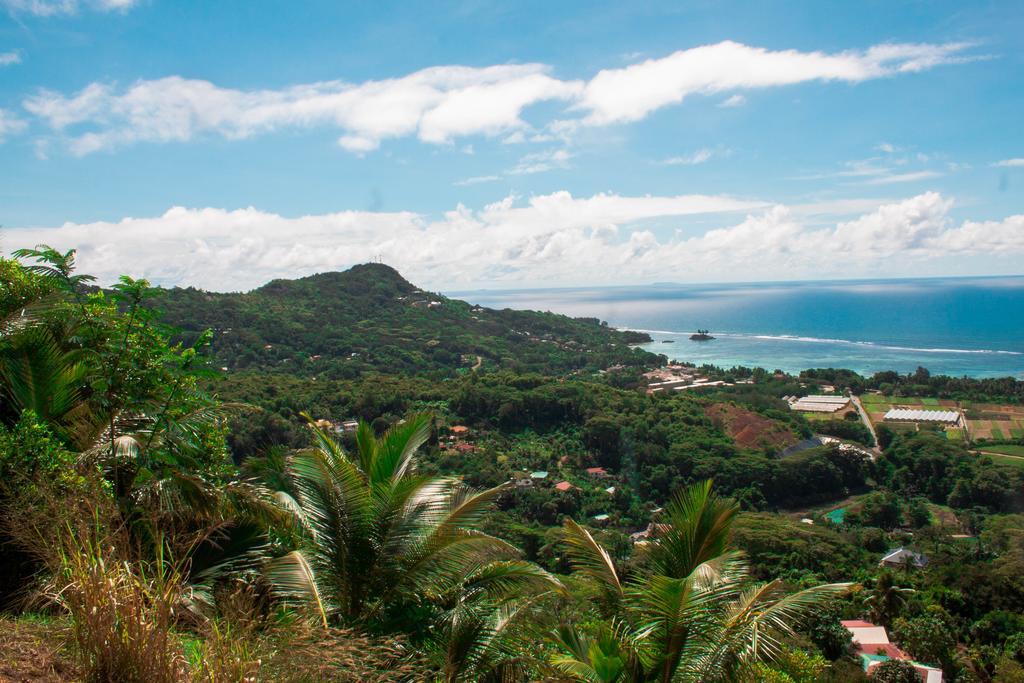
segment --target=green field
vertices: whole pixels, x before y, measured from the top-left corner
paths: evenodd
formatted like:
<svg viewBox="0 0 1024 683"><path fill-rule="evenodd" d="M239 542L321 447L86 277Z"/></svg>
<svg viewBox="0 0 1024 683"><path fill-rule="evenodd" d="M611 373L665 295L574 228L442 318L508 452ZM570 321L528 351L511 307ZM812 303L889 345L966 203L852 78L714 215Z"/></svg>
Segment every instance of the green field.
<svg viewBox="0 0 1024 683"><path fill-rule="evenodd" d="M993 460L994 464L1024 469L1024 458L1020 457L989 455Z"/></svg>
<svg viewBox="0 0 1024 683"><path fill-rule="evenodd" d="M929 406L939 406L939 400L935 398L922 398L920 400L922 405Z"/></svg>
<svg viewBox="0 0 1024 683"><path fill-rule="evenodd" d="M992 446L982 446L981 449L990 453L998 453L1024 457L1024 445L994 445Z"/></svg>
<svg viewBox="0 0 1024 683"><path fill-rule="evenodd" d="M992 438L1001 440L1005 438L1005 437L1001 429L997 427L992 427L991 430Z"/></svg>
<svg viewBox="0 0 1024 683"><path fill-rule="evenodd" d="M836 413L827 413L805 412L801 413L809 422L823 421L829 421L838 419L842 419L842 413L845 411L839 411Z"/></svg>
<svg viewBox="0 0 1024 683"><path fill-rule="evenodd" d="M947 428L944 432L947 439L948 440L960 443L964 442L964 436L962 430L958 428Z"/></svg>

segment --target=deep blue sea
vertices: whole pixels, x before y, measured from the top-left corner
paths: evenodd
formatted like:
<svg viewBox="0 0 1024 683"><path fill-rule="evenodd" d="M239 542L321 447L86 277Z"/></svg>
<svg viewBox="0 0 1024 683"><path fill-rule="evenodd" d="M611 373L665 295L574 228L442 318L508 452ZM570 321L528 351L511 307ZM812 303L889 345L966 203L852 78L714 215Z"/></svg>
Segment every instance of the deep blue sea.
<svg viewBox="0 0 1024 683"><path fill-rule="evenodd" d="M883 370L910 372L923 365L934 374L980 377L1013 376L1024 380L1024 278L1020 277L835 281L819 282L691 285L661 284L645 286L454 292L450 295L492 308L529 309L600 318L617 327L648 331L655 341L643 347L674 359L700 364L759 366L793 372L814 367L843 367L865 374ZM687 337L698 328L709 328L716 340L692 343Z"/></svg>

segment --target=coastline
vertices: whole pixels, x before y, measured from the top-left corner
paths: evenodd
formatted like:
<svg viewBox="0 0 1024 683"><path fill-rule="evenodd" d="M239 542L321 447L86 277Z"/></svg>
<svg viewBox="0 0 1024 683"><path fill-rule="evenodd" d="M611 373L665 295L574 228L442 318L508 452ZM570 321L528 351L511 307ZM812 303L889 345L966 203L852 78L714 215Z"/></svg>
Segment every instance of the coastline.
<svg viewBox="0 0 1024 683"><path fill-rule="evenodd" d="M646 351L667 356L670 360L701 365L708 364L723 368L739 366L781 370L791 374L814 368L833 368L850 370L866 376L885 371L894 371L903 374L914 372L920 365L936 375L965 376L978 379L1009 377L1024 381L1024 352L1007 349L970 349L903 346L872 341L821 338L792 335L777 335L713 331L714 340L694 342L689 339L692 332L643 329L623 325L616 329L645 332L653 341L636 346Z"/></svg>

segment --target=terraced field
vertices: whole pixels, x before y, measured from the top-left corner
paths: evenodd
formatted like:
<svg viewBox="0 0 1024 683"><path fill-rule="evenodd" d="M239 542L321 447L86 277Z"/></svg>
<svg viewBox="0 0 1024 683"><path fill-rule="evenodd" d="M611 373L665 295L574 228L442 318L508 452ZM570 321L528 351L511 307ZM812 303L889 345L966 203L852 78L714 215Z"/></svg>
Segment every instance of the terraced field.
<svg viewBox="0 0 1024 683"><path fill-rule="evenodd" d="M963 409L968 433L972 441L988 440L1024 439L1024 406L965 402L929 397L892 397L875 394L863 394L860 399L872 422L876 425L882 423L885 413L892 408L945 409ZM964 435L961 429L946 429L947 438L954 440L962 440ZM887 424L896 431L916 430L916 425L896 424Z"/></svg>
<svg viewBox="0 0 1024 683"><path fill-rule="evenodd" d="M1024 406L974 403L965 403L964 407L967 420L968 431L973 440L986 439L1017 439L1024 438Z"/></svg>

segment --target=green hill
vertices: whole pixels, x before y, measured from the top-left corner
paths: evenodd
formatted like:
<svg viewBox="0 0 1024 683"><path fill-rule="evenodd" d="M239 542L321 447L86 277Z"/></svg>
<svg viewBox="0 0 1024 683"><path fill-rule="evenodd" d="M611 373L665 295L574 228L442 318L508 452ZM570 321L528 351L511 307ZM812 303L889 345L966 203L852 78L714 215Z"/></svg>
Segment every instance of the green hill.
<svg viewBox="0 0 1024 683"><path fill-rule="evenodd" d="M549 313L487 309L419 289L392 268L381 264L362 264L343 272L324 273L293 280L275 280L248 293L214 293L191 288L173 288L157 300L165 321L192 337L208 327L215 332L212 351L216 364L231 371L253 369L332 378L355 378L368 371L450 376L474 367L560 374L580 370L593 371L614 365L639 366L657 363L657 357L628 345L650 340L645 334L616 331L594 318L573 318Z"/></svg>

